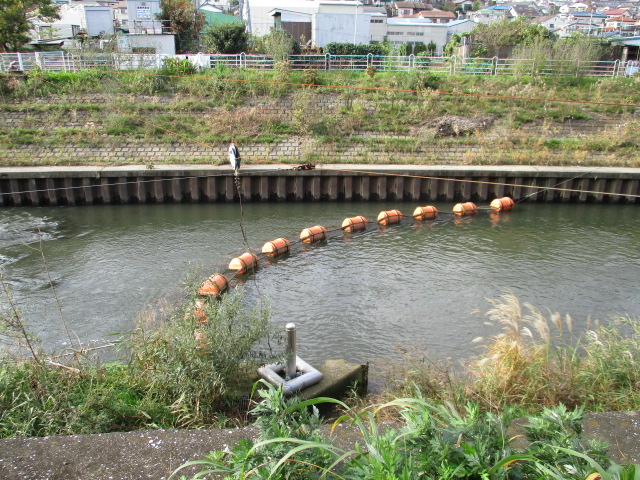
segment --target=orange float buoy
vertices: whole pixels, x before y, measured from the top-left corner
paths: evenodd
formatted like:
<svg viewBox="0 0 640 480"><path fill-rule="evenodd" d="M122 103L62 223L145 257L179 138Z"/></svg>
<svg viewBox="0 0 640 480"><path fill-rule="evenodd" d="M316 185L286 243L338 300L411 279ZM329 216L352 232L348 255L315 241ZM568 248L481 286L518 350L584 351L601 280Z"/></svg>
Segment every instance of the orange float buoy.
<svg viewBox="0 0 640 480"><path fill-rule="evenodd" d="M214 274L207 279L200 287L197 293L201 296L219 296L222 292L228 288L228 279L224 275L220 274Z"/></svg>
<svg viewBox="0 0 640 480"><path fill-rule="evenodd" d="M300 235L300 239L305 243L314 243L322 240L326 238L327 230L326 228L322 226L317 225L313 227L306 228L302 231Z"/></svg>
<svg viewBox="0 0 640 480"><path fill-rule="evenodd" d="M205 307L206 301L203 299L195 299L195 307L194 314L196 322L204 324L207 323L208 319L205 311Z"/></svg>
<svg viewBox="0 0 640 480"><path fill-rule="evenodd" d="M504 197L495 199L490 203L490 207L496 212L507 211L512 209L515 203L510 197Z"/></svg>
<svg viewBox="0 0 640 480"><path fill-rule="evenodd" d="M274 240L266 243L262 248L262 253L263 253L270 257L275 257L283 254L289 251L291 244L287 239L283 238L278 238Z"/></svg>
<svg viewBox="0 0 640 480"><path fill-rule="evenodd" d="M364 216L357 216L353 217L347 218L342 222L342 230L348 232L352 232L364 230L366 228L367 220Z"/></svg>
<svg viewBox="0 0 640 480"><path fill-rule="evenodd" d="M380 212L377 218L377 223L383 225L388 225L398 223L402 220L403 216L402 212L398 210L391 210L385 211Z"/></svg>
<svg viewBox="0 0 640 480"><path fill-rule="evenodd" d="M478 210L476 205L472 202L466 202L464 203L460 203L456 204L453 208L453 213L460 216L472 215L477 213Z"/></svg>
<svg viewBox="0 0 640 480"><path fill-rule="evenodd" d="M258 261L258 257L254 254L250 252L245 252L244 254L231 260L228 267L229 270L237 272L239 274L243 274L257 267Z"/></svg>
<svg viewBox="0 0 640 480"><path fill-rule="evenodd" d="M414 210L413 215L416 220L421 220L432 219L437 216L439 212L435 206L427 206L421 207L419 206Z"/></svg>

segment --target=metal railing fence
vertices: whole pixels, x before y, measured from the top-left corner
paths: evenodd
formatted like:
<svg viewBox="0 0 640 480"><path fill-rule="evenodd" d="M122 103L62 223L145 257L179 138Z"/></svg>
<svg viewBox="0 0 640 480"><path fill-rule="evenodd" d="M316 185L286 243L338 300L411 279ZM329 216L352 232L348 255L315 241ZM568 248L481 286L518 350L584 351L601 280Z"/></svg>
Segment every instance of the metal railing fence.
<svg viewBox="0 0 640 480"><path fill-rule="evenodd" d="M363 71L368 68L377 71L421 71L444 74L487 75L537 75L615 77L635 74L638 70L638 62L560 60L537 61L533 59L467 58L414 55L402 56L356 55L325 55L291 55L287 57L287 67L293 70L340 70ZM0 53L0 64L2 71L30 71L36 69L55 71L74 71L91 69L134 70L163 68L165 59L172 58L189 61L197 70L221 68L256 70L272 70L278 68L281 62L269 55L251 55L243 53L235 55L194 54L185 55L68 52L57 51L55 52Z"/></svg>

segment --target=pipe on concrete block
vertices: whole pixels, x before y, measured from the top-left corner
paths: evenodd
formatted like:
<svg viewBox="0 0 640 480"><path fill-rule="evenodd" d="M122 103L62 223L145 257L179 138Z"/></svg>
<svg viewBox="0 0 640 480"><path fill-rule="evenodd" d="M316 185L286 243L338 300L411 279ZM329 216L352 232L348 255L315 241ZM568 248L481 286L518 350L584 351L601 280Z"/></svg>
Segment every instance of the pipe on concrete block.
<svg viewBox="0 0 640 480"><path fill-rule="evenodd" d="M287 381L282 375L285 371L285 366L278 363L267 365L258 369L258 372L261 377L270 383L277 386L282 386L285 395L289 395L320 382L323 378L323 374L319 371L298 357L296 355L296 370L300 371L301 375Z"/></svg>

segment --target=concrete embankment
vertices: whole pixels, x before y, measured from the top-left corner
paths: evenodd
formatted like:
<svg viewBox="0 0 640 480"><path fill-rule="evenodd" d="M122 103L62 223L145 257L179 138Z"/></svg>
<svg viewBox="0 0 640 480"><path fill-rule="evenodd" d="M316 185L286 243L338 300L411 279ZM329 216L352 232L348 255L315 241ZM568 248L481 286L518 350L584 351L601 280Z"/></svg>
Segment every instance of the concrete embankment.
<svg viewBox="0 0 640 480"><path fill-rule="evenodd" d="M396 201L444 202L461 201L486 202L498 197L508 196L514 199L541 202L640 203L640 169L603 167L545 167L441 166L319 165L313 170L297 170L288 165L246 166L241 171L241 189L243 200L249 202L286 201ZM166 166L149 169L135 166L114 167L0 167L0 206L24 206L191 202L233 202L239 199L230 168L217 166Z"/></svg>
<svg viewBox="0 0 640 480"><path fill-rule="evenodd" d="M254 426L241 429L205 430L161 430L95 435L80 435L38 438L20 438L0 439L0 478L7 480L36 480L54 479L77 480L101 480L168 479L173 471L187 461L203 459L209 452L233 447L240 439L257 437L258 431ZM619 463L640 463L639 412L586 413L583 425L585 438L597 439L607 442L610 447L608 453L613 460ZM362 440L355 429L341 425L333 431L333 440L339 447L349 449ZM185 469L179 473L191 475L197 470Z"/></svg>

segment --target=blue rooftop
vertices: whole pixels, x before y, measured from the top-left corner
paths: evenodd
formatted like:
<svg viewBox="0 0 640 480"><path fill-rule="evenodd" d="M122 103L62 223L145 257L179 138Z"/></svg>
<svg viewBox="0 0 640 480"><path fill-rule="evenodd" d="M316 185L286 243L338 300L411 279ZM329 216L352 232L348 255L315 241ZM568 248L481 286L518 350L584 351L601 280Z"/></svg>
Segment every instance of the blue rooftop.
<svg viewBox="0 0 640 480"><path fill-rule="evenodd" d="M607 18L607 15L601 13L581 12L572 12L571 15L578 18Z"/></svg>

